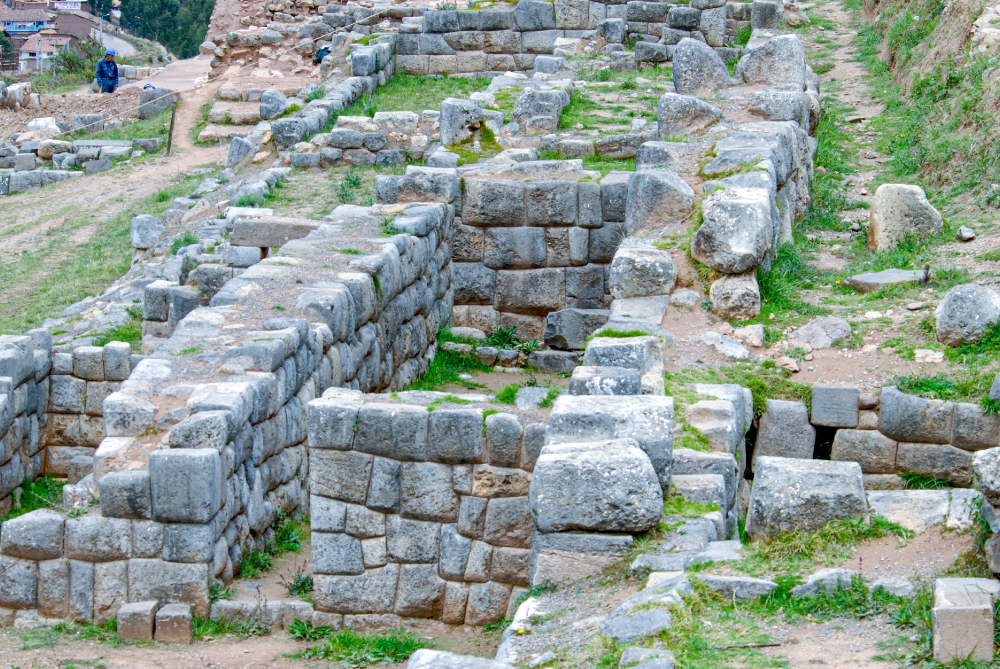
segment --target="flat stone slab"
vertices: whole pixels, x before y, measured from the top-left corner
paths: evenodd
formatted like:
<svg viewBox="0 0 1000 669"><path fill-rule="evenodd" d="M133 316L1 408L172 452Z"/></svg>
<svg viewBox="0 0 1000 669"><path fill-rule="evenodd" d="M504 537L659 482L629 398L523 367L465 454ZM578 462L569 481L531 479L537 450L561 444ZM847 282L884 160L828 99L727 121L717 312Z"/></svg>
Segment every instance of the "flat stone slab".
<svg viewBox="0 0 1000 669"><path fill-rule="evenodd" d="M666 554L643 554L638 556L630 566L630 570L634 572L646 569L654 571L675 571L685 569L690 562L693 556L692 552L684 551Z"/></svg>
<svg viewBox="0 0 1000 669"><path fill-rule="evenodd" d="M707 574L698 574L693 577L704 584L712 590L720 594L728 600L749 600L759 596L768 595L778 584L768 580L739 576L723 576Z"/></svg>
<svg viewBox="0 0 1000 669"><path fill-rule="evenodd" d="M612 638L615 642L619 644L654 635L671 627L673 622L670 613L663 609L653 609L628 616L608 617L602 624L601 632Z"/></svg>
<svg viewBox="0 0 1000 669"><path fill-rule="evenodd" d="M947 490L873 490L866 493L869 506L873 514L881 516L919 534L925 532L932 527L946 523L950 508L951 492Z"/></svg>
<svg viewBox="0 0 1000 669"><path fill-rule="evenodd" d="M239 217L233 220L233 229L229 241L234 246L249 246L265 248L279 248L289 241L303 238L320 226L321 222L308 219L287 217L270 216L268 217Z"/></svg>
<svg viewBox="0 0 1000 669"><path fill-rule="evenodd" d="M97 148L114 147L131 148L133 145L132 140L76 140L72 142L74 153L83 148Z"/></svg>
<svg viewBox="0 0 1000 669"><path fill-rule="evenodd" d="M696 563L705 562L710 562L733 561L741 559L743 556L742 546L739 540L729 540L725 541L717 541L709 542L705 548L693 557L692 562Z"/></svg>
<svg viewBox="0 0 1000 669"><path fill-rule="evenodd" d="M879 272L867 272L850 277L843 282L861 293L869 293L876 292L887 286L905 283L921 282L924 272L920 270L887 269Z"/></svg>

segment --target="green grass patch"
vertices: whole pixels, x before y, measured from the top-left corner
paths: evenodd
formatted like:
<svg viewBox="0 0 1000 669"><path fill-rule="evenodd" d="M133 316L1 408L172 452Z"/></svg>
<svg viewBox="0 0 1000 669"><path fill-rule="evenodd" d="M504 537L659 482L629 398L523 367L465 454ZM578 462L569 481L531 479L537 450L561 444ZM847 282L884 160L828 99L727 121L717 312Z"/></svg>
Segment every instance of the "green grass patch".
<svg viewBox="0 0 1000 669"><path fill-rule="evenodd" d="M675 433L674 444L674 449L683 448L703 452L711 452L711 443L708 437L704 435L696 428L685 422L683 422L679 430Z"/></svg>
<svg viewBox="0 0 1000 669"><path fill-rule="evenodd" d="M397 74L376 90L372 97L373 103L369 104L369 109L373 106L379 111L411 111L419 113L426 109L438 110L443 99L450 97L465 98L473 92L486 90L491 80L480 78L434 77L403 74ZM339 114L345 116L364 116L367 99L364 96Z"/></svg>
<svg viewBox="0 0 1000 669"><path fill-rule="evenodd" d="M914 536L913 532L879 516L872 516L867 525L862 518L834 521L814 532L800 531L785 534L766 540L752 541L744 547L746 556L735 564L739 570L752 575L771 573L803 573L811 571L817 563L829 567L836 566L852 556L854 546L866 540L892 536L907 540Z"/></svg>
<svg viewBox="0 0 1000 669"><path fill-rule="evenodd" d="M275 534L274 541L265 544L264 550L252 550L249 554L245 555L239 569L239 577L244 578L253 578L272 569L274 565L274 559L288 552L299 552L302 547L302 530L299 524L278 511L271 527ZM301 524L307 527L309 522L305 521Z"/></svg>
<svg viewBox="0 0 1000 669"><path fill-rule="evenodd" d="M198 243L199 239L192 231L186 230L183 234L173 239L169 251L169 255L175 255L184 247Z"/></svg>
<svg viewBox="0 0 1000 669"><path fill-rule="evenodd" d="M539 408L550 408L554 402L562 392L561 388L553 386L549 388L546 397L539 403Z"/></svg>
<svg viewBox="0 0 1000 669"><path fill-rule="evenodd" d="M493 401L501 404L510 405L516 405L516 395L519 390L524 387L523 384L515 383L505 386L495 394Z"/></svg>
<svg viewBox="0 0 1000 669"><path fill-rule="evenodd" d="M588 340L596 337L619 338L627 338L649 336L649 333L642 330L620 330L612 328L606 328L598 331L591 335Z"/></svg>
<svg viewBox="0 0 1000 669"><path fill-rule="evenodd" d="M715 503L707 503L688 500L679 494L672 493L664 500L664 515L669 516L679 516L685 518L697 518L712 512L720 511L719 505Z"/></svg>
<svg viewBox="0 0 1000 669"><path fill-rule="evenodd" d="M132 218L141 213L159 216L170 206L153 195L130 203L122 211L104 220L76 206L67 206L45 211L42 217L49 222L63 216L63 222L47 231L33 253L22 255L12 262L0 264L0 284L4 285L7 302L0 301L0 334L18 334L40 325L47 317L60 317L63 309L89 295L97 295L130 269L133 250L130 240L130 226ZM190 194L203 176L185 178L164 190L171 199ZM76 244L73 235L83 227L96 226L96 230L87 242ZM9 207L16 209L17 205L10 203Z"/></svg>
<svg viewBox="0 0 1000 669"><path fill-rule="evenodd" d="M119 140L130 141L136 139L159 138L163 139L163 148L165 149L167 135L169 130L171 111L168 109L148 119L131 121L123 123L121 127L97 132L82 132L73 133L73 140Z"/></svg>
<svg viewBox="0 0 1000 669"><path fill-rule="evenodd" d="M117 326L94 337L93 345L102 347L113 341L124 342L130 344L133 353L139 353L141 348L143 312L141 305L135 305L127 308L130 318L128 322Z"/></svg>
<svg viewBox="0 0 1000 669"><path fill-rule="evenodd" d="M222 619L204 619L196 617L193 620L193 634L196 639L202 640L208 637L214 638L233 637L241 639L269 635L272 630L266 610L261 602L249 618L228 620Z"/></svg>
<svg viewBox="0 0 1000 669"><path fill-rule="evenodd" d="M695 383L724 384L738 384L748 388L752 391L754 416L759 418L766 410L766 399L783 399L803 402L811 411L812 386L792 381L790 371L779 367L771 359L758 363L739 363L714 369L710 368L690 369L665 373L666 394L685 405L691 404L699 399L694 391L684 386Z"/></svg>
<svg viewBox="0 0 1000 669"><path fill-rule="evenodd" d="M932 476L916 473L906 472L898 475L905 480L906 489L911 490L915 490L942 489L950 487L950 482L938 479Z"/></svg>
<svg viewBox="0 0 1000 669"><path fill-rule="evenodd" d="M459 383L469 388L479 387L478 384L470 383L459 378L459 374L491 371L492 367L479 362L472 355L463 355L456 352L444 350L438 346L435 357L431 362L426 371L402 390L436 390L447 384ZM447 328L442 328L438 334L438 343L452 340L450 332Z"/></svg>
<svg viewBox="0 0 1000 669"><path fill-rule="evenodd" d="M363 634L350 630L342 630L328 637L320 644L289 656L294 659L323 660L342 663L350 667L366 667L372 665L403 663L416 651L429 645L426 641L405 630L391 630L382 634Z"/></svg>
<svg viewBox="0 0 1000 669"><path fill-rule="evenodd" d="M22 645L20 650L32 650L49 647L75 640L95 642L112 647L118 647L124 645L117 636L117 619L112 619L103 623L74 623L60 622L55 625L27 631L21 634Z"/></svg>
<svg viewBox="0 0 1000 669"><path fill-rule="evenodd" d="M995 375L995 371L983 371L975 367L967 366L956 371L928 376L898 376L893 382L901 392L931 399L965 402L979 402L988 396Z"/></svg>
<svg viewBox="0 0 1000 669"><path fill-rule="evenodd" d="M0 523L39 509L62 509L62 490L66 483L58 480L47 474L31 482L25 482L11 493L12 497L12 510L0 518Z"/></svg>

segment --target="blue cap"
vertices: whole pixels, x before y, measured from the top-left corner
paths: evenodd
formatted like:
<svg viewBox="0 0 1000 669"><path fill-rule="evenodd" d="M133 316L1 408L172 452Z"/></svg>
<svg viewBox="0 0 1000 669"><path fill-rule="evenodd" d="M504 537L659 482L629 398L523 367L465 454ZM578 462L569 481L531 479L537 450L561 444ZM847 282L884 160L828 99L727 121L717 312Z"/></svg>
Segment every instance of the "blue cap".
<svg viewBox="0 0 1000 669"><path fill-rule="evenodd" d="M105 53L105 55L109 55L114 56L116 55L116 53L115 49L107 49Z"/></svg>

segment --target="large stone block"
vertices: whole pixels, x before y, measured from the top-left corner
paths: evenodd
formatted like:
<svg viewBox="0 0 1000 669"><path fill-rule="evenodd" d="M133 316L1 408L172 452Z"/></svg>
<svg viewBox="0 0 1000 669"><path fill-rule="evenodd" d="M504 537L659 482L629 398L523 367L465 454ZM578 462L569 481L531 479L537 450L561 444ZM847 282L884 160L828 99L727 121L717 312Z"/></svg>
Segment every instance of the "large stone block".
<svg viewBox="0 0 1000 669"><path fill-rule="evenodd" d="M465 225L484 225L500 227L523 226L526 221L525 184L514 181L502 181L482 179L466 179L462 203L462 220Z"/></svg>
<svg viewBox="0 0 1000 669"><path fill-rule="evenodd" d="M167 604L157 610L155 616L155 627L154 638L158 643L191 644L193 640L193 625L192 606L185 604Z"/></svg>
<svg viewBox="0 0 1000 669"><path fill-rule="evenodd" d="M484 528L484 539L494 546L521 547L529 547L533 528L528 497L521 497L499 498L492 499L488 502Z"/></svg>
<svg viewBox="0 0 1000 669"><path fill-rule="evenodd" d="M634 439L649 458L664 489L669 489L670 471L673 458L673 398L650 396L598 396L594 397L561 395L555 402L549 420L545 439L548 444L578 443L590 440L596 441L624 439Z"/></svg>
<svg viewBox="0 0 1000 669"><path fill-rule="evenodd" d="M520 269L541 268L546 266L546 231L541 228L524 227L504 228L493 227L485 229L483 261L485 266L491 269Z"/></svg>
<svg viewBox="0 0 1000 669"><path fill-rule="evenodd" d="M888 386L882 388L879 415L879 431L891 438L901 442L915 442L947 444L951 439L955 403L938 400L931 400L902 393L896 387Z"/></svg>
<svg viewBox="0 0 1000 669"><path fill-rule="evenodd" d="M933 236L942 230L943 224L942 216L928 201L922 188L914 185L896 184L882 184L876 191L873 199L868 222L868 245L870 249L879 251L894 248L906 234L911 233L921 237Z"/></svg>
<svg viewBox="0 0 1000 669"><path fill-rule="evenodd" d="M535 466L530 488L531 512L537 528L544 533L577 530L607 532L642 532L654 526L662 514L662 495L656 473L647 455L638 448L639 444L630 438L610 441L570 444L549 444L543 450Z"/></svg>
<svg viewBox="0 0 1000 669"><path fill-rule="evenodd" d="M511 585L492 582L485 583L475 583L470 588L466 613L466 623L470 625L481 625L501 619L506 612L512 589Z"/></svg>
<svg viewBox="0 0 1000 669"><path fill-rule="evenodd" d="M854 428L858 426L858 399L861 392L856 388L848 388L814 385L812 391L812 413L811 422L815 425L843 428Z"/></svg>
<svg viewBox="0 0 1000 669"><path fill-rule="evenodd" d="M362 557L362 546L360 540L343 533L312 532L311 538L312 562L312 568L316 574L360 574L364 572L365 566Z"/></svg>
<svg viewBox="0 0 1000 669"><path fill-rule="evenodd" d="M587 339L607 322L610 312L602 309L583 309L569 308L551 312L546 317L546 322L544 339L547 346L565 350L581 350L587 347Z"/></svg>
<svg viewBox="0 0 1000 669"><path fill-rule="evenodd" d="M31 560L53 560L63 556L63 532L64 520L62 516L54 511L43 509L31 512L5 522L0 533L0 554L16 558Z"/></svg>
<svg viewBox="0 0 1000 669"><path fill-rule="evenodd" d="M562 309L566 302L566 271L561 268L526 270L501 270L496 273L496 288L494 304L496 310L526 315L545 316L550 312Z"/></svg>
<svg viewBox="0 0 1000 669"><path fill-rule="evenodd" d="M653 226L660 227L679 224L689 216L694 202L694 192L687 183L682 180L676 172L664 169L649 169L636 172L629 181L625 215L624 219L627 232L633 233L641 228Z"/></svg>
<svg viewBox="0 0 1000 669"><path fill-rule="evenodd" d="M395 601L400 565L396 564L389 564L382 568L366 570L363 574L355 576L347 575L319 575L315 576L314 600L318 611L349 614L387 613L392 612Z"/></svg>
<svg viewBox="0 0 1000 669"><path fill-rule="evenodd" d="M997 447L1000 443L1000 416L993 414L985 414L981 406L974 404L956 403L953 419L952 445L964 450L975 451Z"/></svg>
<svg viewBox="0 0 1000 669"><path fill-rule="evenodd" d="M421 520L450 523L458 522L459 498L452 486L452 468L448 465L427 462L423 463L402 463L400 478L401 512L404 517Z"/></svg>
<svg viewBox="0 0 1000 669"><path fill-rule="evenodd" d="M533 586L549 582L556 583L566 580L576 580L599 573L621 560L622 556L631 548L633 540L631 535L568 533L545 534L537 533L533 539L529 565L530 581Z"/></svg>
<svg viewBox="0 0 1000 669"><path fill-rule="evenodd" d="M771 215L771 201L768 192L762 189L731 188L710 193L702 205L703 222L691 242L691 254L697 260L721 272L728 274L740 274L754 269L762 263L774 244L774 227Z"/></svg>
<svg viewBox="0 0 1000 669"><path fill-rule="evenodd" d="M315 449L310 453L310 475L311 491L315 494L357 504L364 504L367 498L370 477L373 459L372 455L358 452Z"/></svg>
<svg viewBox="0 0 1000 669"><path fill-rule="evenodd" d="M753 538L764 538L799 530L814 531L833 520L868 516L861 466L856 463L765 457L757 460L747 516L747 534Z"/></svg>
<svg viewBox="0 0 1000 669"><path fill-rule="evenodd" d="M779 400L767 399L767 411L761 416L754 451L754 462L760 456L770 456L811 459L814 454L816 430L809 422L808 410L803 403Z"/></svg>
<svg viewBox="0 0 1000 669"><path fill-rule="evenodd" d="M984 335L987 328L1000 320L1000 294L988 288L975 284L963 284L950 289L935 310L936 322L936 333L938 340L950 346L954 346L979 341Z"/></svg>
<svg viewBox="0 0 1000 669"><path fill-rule="evenodd" d="M609 286L612 296L616 298L628 298L661 295L667 295L673 290L677 276L677 269L670 253L650 247L632 246L619 248L611 265L609 277Z"/></svg>
<svg viewBox="0 0 1000 669"><path fill-rule="evenodd" d="M874 430L839 429L836 433L832 447L831 460L858 462L864 474L893 474L896 470L897 449L898 443Z"/></svg>
<svg viewBox="0 0 1000 669"><path fill-rule="evenodd" d="M425 407L395 404L366 403L361 408L357 416L354 441L354 450L400 460L421 460L425 458L429 415Z"/></svg>
<svg viewBox="0 0 1000 669"><path fill-rule="evenodd" d="M951 663L960 661L989 662L993 661L994 608L1000 589L995 580L972 578L949 578L935 580L934 605L932 612L932 641L934 660L943 663Z"/></svg>
<svg viewBox="0 0 1000 669"><path fill-rule="evenodd" d="M490 305L494 303L497 291L497 272L481 263L471 263L455 262L452 266L452 280L456 304L469 305Z"/></svg>
<svg viewBox="0 0 1000 669"><path fill-rule="evenodd" d="M222 463L219 452L213 449L170 449L153 451L149 456L149 469L153 519L162 522L207 523L222 505L222 494L223 480Z"/></svg>
<svg viewBox="0 0 1000 669"><path fill-rule="evenodd" d="M705 43L685 37L679 41L674 51L673 60L673 80L676 93L684 95L707 95L730 86L730 77L724 61L712 48ZM688 9L683 7L673 7L671 14Z"/></svg>
<svg viewBox="0 0 1000 669"><path fill-rule="evenodd" d="M427 563L437 561L438 555L440 525L436 523L404 519L396 515L389 515L386 520L386 534L388 557L392 561Z"/></svg>
<svg viewBox="0 0 1000 669"><path fill-rule="evenodd" d="M523 430L518 417L512 414L501 413L488 416L485 420L485 425L487 436L487 445L490 464L496 467L517 467L520 459L521 443Z"/></svg>
<svg viewBox="0 0 1000 669"><path fill-rule="evenodd" d="M120 560L130 557L131 547L131 523L128 519L105 518L98 516L82 516L84 517L66 519L64 538L64 558L96 562Z"/></svg>
<svg viewBox="0 0 1000 669"><path fill-rule="evenodd" d="M4 555L0 557L0 607L18 610L38 608L38 570L36 561L16 558Z"/></svg>
<svg viewBox="0 0 1000 669"><path fill-rule="evenodd" d="M945 444L910 443L899 442L894 470L901 473L915 473L933 477L959 487L969 487L973 480L973 456L970 452Z"/></svg>
<svg viewBox="0 0 1000 669"><path fill-rule="evenodd" d="M436 566L431 564L405 564L400 566L400 574L394 608L395 613L402 616L420 618L440 617L445 594L445 581L438 576Z"/></svg>
<svg viewBox="0 0 1000 669"><path fill-rule="evenodd" d="M130 598L137 601L156 600L162 603L185 603L191 605L195 614L202 617L207 616L209 609L208 593L209 565L205 563L184 563L168 562L156 559L133 559L129 561L128 574L129 581L128 588Z"/></svg>
<svg viewBox="0 0 1000 669"><path fill-rule="evenodd" d="M156 613L159 607L159 601L145 601L125 604L117 611L117 624L116 628L118 637L123 643L151 643L153 639Z"/></svg>
<svg viewBox="0 0 1000 669"><path fill-rule="evenodd" d="M806 82L806 60L804 50L800 40L796 35L780 35L769 39L757 48L748 50L737 66L736 75L749 85L764 85L768 86L785 85L796 86L801 91Z"/></svg>

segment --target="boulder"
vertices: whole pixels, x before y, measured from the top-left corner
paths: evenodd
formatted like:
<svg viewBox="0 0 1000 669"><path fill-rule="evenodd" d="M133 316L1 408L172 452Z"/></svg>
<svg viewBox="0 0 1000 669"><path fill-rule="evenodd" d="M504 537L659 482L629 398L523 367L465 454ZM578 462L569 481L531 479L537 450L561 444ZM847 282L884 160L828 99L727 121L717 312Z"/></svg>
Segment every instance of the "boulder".
<svg viewBox="0 0 1000 669"><path fill-rule="evenodd" d="M695 259L716 270L728 274L740 274L755 269L763 261L774 242L773 236L774 228L771 216L770 196L766 190L756 189L732 188L711 193L702 203L703 222L691 241L691 254Z"/></svg>
<svg viewBox="0 0 1000 669"><path fill-rule="evenodd" d="M806 60L804 50L800 40L796 35L781 35L767 40L762 46L748 51L738 64L736 70L736 76L742 78L747 85L763 85L770 86L787 84L797 86L800 92L806 84Z"/></svg>
<svg viewBox="0 0 1000 669"><path fill-rule="evenodd" d="M638 149L636 153L636 170L669 167L673 165L678 161L675 157L674 150L677 145L677 143L667 142L649 141L651 142L644 142Z"/></svg>
<svg viewBox="0 0 1000 669"><path fill-rule="evenodd" d="M683 95L705 95L730 87L730 77L725 64L719 55L708 44L689 38L683 38L675 47L673 59L673 80L676 92Z"/></svg>
<svg viewBox="0 0 1000 669"><path fill-rule="evenodd" d="M744 274L729 274L711 284L709 294L713 313L723 318L741 320L748 320L759 316L761 299L756 273L752 271Z"/></svg>
<svg viewBox="0 0 1000 669"><path fill-rule="evenodd" d="M625 21L621 18L612 18L600 21L597 25L597 31L608 43L617 44L623 43L625 38Z"/></svg>
<svg viewBox="0 0 1000 669"><path fill-rule="evenodd" d="M941 214L929 203L922 188L918 186L901 184L883 184L876 190L871 207L868 226L868 248L877 251L892 249L909 232L923 237L939 233L944 225Z"/></svg>
<svg viewBox="0 0 1000 669"><path fill-rule="evenodd" d="M862 517L867 520L868 514L861 467L856 463L815 460L804 460L775 457L757 458L746 523L746 532L753 539L773 537L785 533L797 531L814 531L834 520Z"/></svg>
<svg viewBox="0 0 1000 669"><path fill-rule="evenodd" d="M138 111L137 114L139 119L148 119L169 108L177 101L179 96L172 90L164 88L152 89L143 89L140 94Z"/></svg>
<svg viewBox="0 0 1000 669"><path fill-rule="evenodd" d="M529 490L530 508L536 529L541 532L558 532L576 530L603 532L643 532L656 526L662 514L662 493L656 472L649 458L634 439L618 439L602 442L551 444L544 446L536 463Z"/></svg>
<svg viewBox="0 0 1000 669"><path fill-rule="evenodd" d="M280 90L274 89L268 89L261 95L259 112L261 120L271 120L276 118L282 114L289 106L288 99Z"/></svg>
<svg viewBox="0 0 1000 669"><path fill-rule="evenodd" d="M776 582L744 576L722 576L711 574L697 574L694 578L722 596L726 601L743 600L748 600L768 594L777 587Z"/></svg>
<svg viewBox="0 0 1000 669"><path fill-rule="evenodd" d="M137 249L149 249L157 244L165 228L163 224L159 219L152 215L142 214L133 218L131 222L131 229L130 233L132 246Z"/></svg>
<svg viewBox="0 0 1000 669"><path fill-rule="evenodd" d="M628 233L632 233L644 226L653 225L660 227L671 224L677 224L689 217L695 198L694 193L690 186L674 171L666 169L648 169L638 171L629 179L625 212L625 228Z"/></svg>
<svg viewBox="0 0 1000 669"><path fill-rule="evenodd" d="M805 597L823 593L833 593L840 589L845 589L851 586L854 573L847 569L833 568L818 571L809 576L805 583L794 587L791 591L792 597Z"/></svg>
<svg viewBox="0 0 1000 669"><path fill-rule="evenodd" d="M481 122L482 116L482 111L478 105L471 100L454 98L447 98L441 103L439 120L441 143L445 146L449 146L460 141L469 135L468 127L472 124Z"/></svg>
<svg viewBox="0 0 1000 669"><path fill-rule="evenodd" d="M550 347L566 350L582 350L586 348L587 338L606 323L610 312L606 310L570 308L552 312L547 315L544 335L545 344Z"/></svg>
<svg viewBox="0 0 1000 669"><path fill-rule="evenodd" d="M936 322L936 332L938 340L946 345L953 346L980 341L988 327L1000 321L1000 294L988 288L975 284L963 284L950 289L935 310Z"/></svg>
<svg viewBox="0 0 1000 669"><path fill-rule="evenodd" d="M813 349L828 348L841 339L851 335L851 326L847 321L841 318L832 316L823 316L812 320L804 326L795 330L788 335L788 340L791 345L797 347L808 345Z"/></svg>
<svg viewBox="0 0 1000 669"><path fill-rule="evenodd" d="M51 159L55 155L65 153L70 153L74 150L71 142L54 139L47 139L40 142L38 146L37 153L38 157L44 159Z"/></svg>
<svg viewBox="0 0 1000 669"><path fill-rule="evenodd" d="M628 246L622 245L617 251L612 261L609 277L610 291L614 298L625 298L667 295L673 290L677 276L677 268L670 253L648 246Z"/></svg>
<svg viewBox="0 0 1000 669"><path fill-rule="evenodd" d="M671 137L683 137L703 129L719 121L723 115L718 108L691 95L682 95L674 93L666 93L660 99L657 106L658 132L661 140L665 140Z"/></svg>
<svg viewBox="0 0 1000 669"><path fill-rule="evenodd" d="M559 119L563 110L570 102L570 95L564 90L560 89L542 90L535 88L525 90L516 100L513 112L513 119L520 125L522 132L528 133L537 132L557 132Z"/></svg>

